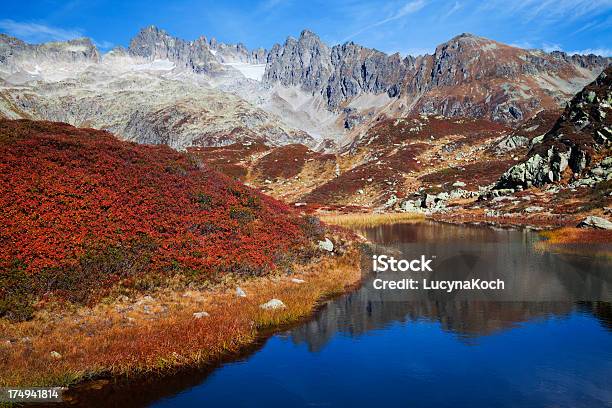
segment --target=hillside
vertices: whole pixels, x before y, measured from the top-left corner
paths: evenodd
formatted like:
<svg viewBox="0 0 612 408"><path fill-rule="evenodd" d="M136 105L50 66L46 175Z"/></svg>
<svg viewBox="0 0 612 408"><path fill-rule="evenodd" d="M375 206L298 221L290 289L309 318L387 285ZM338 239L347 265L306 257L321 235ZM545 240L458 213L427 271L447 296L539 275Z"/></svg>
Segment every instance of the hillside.
<svg viewBox="0 0 612 408"><path fill-rule="evenodd" d="M62 123L0 120L0 244L0 315L15 320L30 318L34 302L50 298L58 298L83 303L95 302L117 288L140 291L161 285L168 279L177 277L186 282L216 281L228 273L238 276L258 276L306 259L311 256L311 241L324 231L310 219L303 218L283 204L212 170L190 156L175 151L166 146L149 146L119 141L107 132L90 129L78 129Z"/></svg>

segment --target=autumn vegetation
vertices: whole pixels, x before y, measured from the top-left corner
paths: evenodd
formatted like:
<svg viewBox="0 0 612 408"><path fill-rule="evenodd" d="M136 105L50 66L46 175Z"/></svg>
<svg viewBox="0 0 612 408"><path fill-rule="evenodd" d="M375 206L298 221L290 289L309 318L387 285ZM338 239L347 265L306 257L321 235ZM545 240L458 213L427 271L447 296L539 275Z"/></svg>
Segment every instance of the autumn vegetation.
<svg viewBox="0 0 612 408"><path fill-rule="evenodd" d="M2 121L0 125L0 264L2 270L2 303L0 315L15 320L25 319L30 315L33 302L53 296L79 302L94 301L107 294L110 288L148 289L167 277L179 274L193 280L213 280L228 272L244 276L257 276L267 271L312 257L310 243L324 232L315 219L300 216L285 205L204 167L190 157L163 146L144 146L122 142L105 132L48 122Z"/></svg>
<svg viewBox="0 0 612 408"><path fill-rule="evenodd" d="M107 132L90 129L78 129L62 123L0 120L0 340L0 385L67 384L104 373L127 374L200 363L237 349L257 336L260 328L291 321L311 313L320 299L358 281L359 267L349 262L350 237L339 229L328 230L324 224L209 168L194 155L177 152L165 146L147 146L120 141ZM257 305L284 293L287 307L281 311L262 311ZM316 242L329 234L337 243L334 260L323 255ZM287 278L298 272L308 277L308 285L298 286ZM232 291L238 283L251 292L249 298L236 298ZM205 307L211 319L194 319L193 314ZM152 304L138 303L151 295L155 296ZM197 293L196 300L182 293ZM62 359L54 359L51 352L58 352Z"/></svg>

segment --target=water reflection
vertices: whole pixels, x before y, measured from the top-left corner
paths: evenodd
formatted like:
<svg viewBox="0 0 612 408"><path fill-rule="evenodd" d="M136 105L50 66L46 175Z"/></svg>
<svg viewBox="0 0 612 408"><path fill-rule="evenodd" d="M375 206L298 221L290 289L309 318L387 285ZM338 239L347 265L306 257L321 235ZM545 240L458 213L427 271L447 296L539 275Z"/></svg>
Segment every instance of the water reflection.
<svg viewBox="0 0 612 408"><path fill-rule="evenodd" d="M390 254L398 258L410 259L422 254L436 254L437 260L434 273L429 275L433 279L469 279L473 277L484 279L504 278L508 288L502 293L484 293L452 294L427 291L395 291L374 289L372 282L375 277L400 278L419 274L391 273L374 274L370 272L371 266L370 253L364 256L363 267L368 273L360 290L328 303L315 319L291 331L291 338L297 343L306 342L311 351L318 351L338 332L353 336L359 336L369 331L382 329L393 323L427 321L439 323L442 329L453 333L465 341L515 327L526 321L567 316L573 312L592 313L609 331L612 325L612 308L609 302L612 297L612 266L609 259L571 254L543 252L533 246L540 239L536 233L524 230L510 230L459 226L430 222L423 223L386 225L362 229L360 233L376 244L370 252L378 254Z"/></svg>
<svg viewBox="0 0 612 408"><path fill-rule="evenodd" d="M367 273L359 290L326 303L311 320L256 344L237 360L198 370L187 371L168 377L110 384L75 393L74 403L84 406L214 406L251 407L321 406L508 407L585 407L608 406L612 398L612 308L610 300L610 260L585 254L549 253L536 250L537 235L527 231L511 231L430 223L390 225L359 231L377 245L372 251L409 257L421 253L438 255L432 276L436 278L502 277L508 281L509 289L504 293L478 297L433 293L429 291L401 292L374 290L371 284L374 275ZM368 254L363 262L369 266Z"/></svg>

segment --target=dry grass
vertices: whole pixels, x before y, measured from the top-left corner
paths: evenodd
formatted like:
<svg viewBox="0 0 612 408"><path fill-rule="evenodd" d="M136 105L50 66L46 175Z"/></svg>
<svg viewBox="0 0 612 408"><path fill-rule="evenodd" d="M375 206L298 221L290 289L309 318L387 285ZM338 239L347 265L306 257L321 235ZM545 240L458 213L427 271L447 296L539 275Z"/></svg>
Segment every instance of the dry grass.
<svg viewBox="0 0 612 408"><path fill-rule="evenodd" d="M41 312L31 321L13 324L0 320L0 386L67 385L101 375L134 375L169 371L181 367L198 365L213 361L228 353L235 353L255 339L262 329L296 321L311 314L322 299L342 292L359 281L361 276L356 249L352 249L341 257L328 257L313 265L301 267L292 275L260 278L239 282L226 282L223 287L200 291L191 290L178 292L169 289L161 290L148 297L110 302L90 308ZM286 305L286 309L264 310L258 306L273 298L281 299ZM246 291L247 297L237 297L234 292L237 283ZM196 319L193 312L207 311L210 316ZM61 358L53 359L51 351L60 352ZM304 279L304 283L293 282L292 278Z"/></svg>
<svg viewBox="0 0 612 408"><path fill-rule="evenodd" d="M563 228L542 232L539 234L546 238L549 244L608 244L612 243L612 231L608 230L603 230L569 227L565 227Z"/></svg>
<svg viewBox="0 0 612 408"><path fill-rule="evenodd" d="M574 227L564 227L558 229L540 232L540 235L546 239L535 244L535 248L540 251L547 252L554 252L568 254L575 254L595 256L601 258L612 258L612 251L610 245L612 242L612 231L576 228Z"/></svg>
<svg viewBox="0 0 612 408"><path fill-rule="evenodd" d="M351 214L341 214L321 215L320 219L329 224L347 227L365 227L396 223L411 223L421 221L425 219L424 214L408 213L353 213Z"/></svg>

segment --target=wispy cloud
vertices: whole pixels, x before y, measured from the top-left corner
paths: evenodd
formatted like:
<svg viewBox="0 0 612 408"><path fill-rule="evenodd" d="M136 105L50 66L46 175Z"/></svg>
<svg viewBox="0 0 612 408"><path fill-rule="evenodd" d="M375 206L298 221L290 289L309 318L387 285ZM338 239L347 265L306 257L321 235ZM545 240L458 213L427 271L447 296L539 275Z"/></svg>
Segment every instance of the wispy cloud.
<svg viewBox="0 0 612 408"><path fill-rule="evenodd" d="M546 52L561 51L563 51L560 45L555 43L555 44L544 43L541 48Z"/></svg>
<svg viewBox="0 0 612 408"><path fill-rule="evenodd" d="M64 29L43 24L28 22L19 22L9 19L2 19L0 22L0 30L8 34L19 38L27 42L36 43L48 41L64 41L76 38L83 37L82 31L77 29Z"/></svg>
<svg viewBox="0 0 612 408"><path fill-rule="evenodd" d="M96 47L102 50L108 50L114 47L114 45L112 42L106 41L95 41L96 40L93 41Z"/></svg>
<svg viewBox="0 0 612 408"><path fill-rule="evenodd" d="M293 0L264 0L257 6L257 10L261 12L274 12L279 11L293 4Z"/></svg>
<svg viewBox="0 0 612 408"><path fill-rule="evenodd" d="M549 24L570 23L582 18L605 14L612 8L612 0L526 0L514 2L509 2L505 0L490 0L481 4L477 11L480 12L489 12L494 11L497 16L512 16L520 18L524 22L528 22L537 21L538 25Z"/></svg>
<svg viewBox="0 0 612 408"><path fill-rule="evenodd" d="M441 20L444 20L449 17L456 12L460 10L463 6L459 1L456 1L452 6L446 13L442 15Z"/></svg>
<svg viewBox="0 0 612 408"><path fill-rule="evenodd" d="M530 49L534 48L533 44L531 42L527 41L517 41L519 42L514 42L509 44L510 46L518 48L526 49Z"/></svg>
<svg viewBox="0 0 612 408"><path fill-rule="evenodd" d="M427 4L425 0L414 0L404 4L403 6L396 10L388 17L367 25L358 30L345 38L343 41L346 41L366 31L376 27L381 26L392 21L400 19L410 14L412 14L422 9Z"/></svg>
<svg viewBox="0 0 612 408"><path fill-rule="evenodd" d="M40 23L28 22L20 22L9 19L2 19L0 22L0 31L20 39L29 43L40 43L52 41L67 41L72 39L86 37L81 29L66 29L55 27ZM115 45L111 42L102 40L102 41L92 40L97 47L102 50L108 50Z"/></svg>

